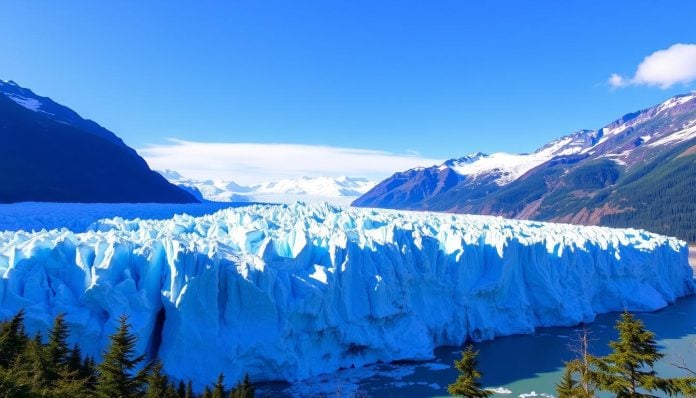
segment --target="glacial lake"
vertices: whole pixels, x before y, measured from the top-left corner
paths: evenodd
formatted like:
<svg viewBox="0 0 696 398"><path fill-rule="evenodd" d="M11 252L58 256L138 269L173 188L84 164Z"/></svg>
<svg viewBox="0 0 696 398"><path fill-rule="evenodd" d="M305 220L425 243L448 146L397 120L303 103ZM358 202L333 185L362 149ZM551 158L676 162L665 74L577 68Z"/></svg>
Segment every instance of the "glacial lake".
<svg viewBox="0 0 696 398"><path fill-rule="evenodd" d="M404 362L396 364L381 364L355 369L348 369L292 385L278 383L259 387L259 396L298 396L383 397L387 398L406 397L448 397L446 386L456 378L458 372L452 367L454 359L460 359L460 347L442 347L435 352L436 358L427 362ZM474 345L480 352L480 369L484 374L483 385L500 390L494 397L546 397L555 396L555 383L561 378L563 361L574 358L568 348L578 336L579 328L538 328L535 334L504 337ZM683 360L692 368L696 370L696 296L690 296L654 313L636 313L656 335L661 350L667 356L655 366L659 374L667 376L681 376L685 373L668 363ZM586 325L591 337L591 352L596 355L605 355L608 351L607 342L618 338L614 326L619 313L598 315L595 322Z"/></svg>

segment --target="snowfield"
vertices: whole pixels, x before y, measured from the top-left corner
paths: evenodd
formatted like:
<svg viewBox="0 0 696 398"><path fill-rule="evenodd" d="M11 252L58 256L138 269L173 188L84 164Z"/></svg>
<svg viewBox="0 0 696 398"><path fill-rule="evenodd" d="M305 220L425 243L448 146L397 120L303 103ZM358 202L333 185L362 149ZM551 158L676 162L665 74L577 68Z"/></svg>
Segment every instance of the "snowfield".
<svg viewBox="0 0 696 398"><path fill-rule="evenodd" d="M248 202L227 203L209 202L182 204L141 203L134 204L122 203L117 204L101 203L66 203L44 202L22 202L11 204L0 204L0 231L9 230L39 231L43 229L55 229L66 228L74 232L83 232L91 228L94 223L102 219L119 217L126 219L168 219L177 214L186 214L197 216L209 214L224 208L248 206Z"/></svg>
<svg viewBox="0 0 696 398"><path fill-rule="evenodd" d="M356 199L367 192L377 184L364 178L340 177L302 177L271 182L267 182L246 186L227 180L199 180L187 178L175 171L167 169L158 172L173 184L181 187L190 192L203 201L224 202L246 202L291 204L299 201L307 203L319 203L326 202L339 206L348 206Z"/></svg>
<svg viewBox="0 0 696 398"><path fill-rule="evenodd" d="M73 337L89 355L99 355L121 314L127 313L139 338L139 350L161 358L166 371L175 378L192 379L199 388L223 371L230 383L249 373L253 380L299 380L338 369L384 361L432 358L434 347L533 331L538 326L570 325L593 320L597 313L623 310L652 311L695 291L685 243L642 231L509 220L493 217L348 208L299 204L289 205L258 205L226 209L198 217L177 215L168 220L101 220L81 234L64 229L35 232L0 231L0 318L6 319L25 307L29 332L48 329L56 313L65 312Z"/></svg>

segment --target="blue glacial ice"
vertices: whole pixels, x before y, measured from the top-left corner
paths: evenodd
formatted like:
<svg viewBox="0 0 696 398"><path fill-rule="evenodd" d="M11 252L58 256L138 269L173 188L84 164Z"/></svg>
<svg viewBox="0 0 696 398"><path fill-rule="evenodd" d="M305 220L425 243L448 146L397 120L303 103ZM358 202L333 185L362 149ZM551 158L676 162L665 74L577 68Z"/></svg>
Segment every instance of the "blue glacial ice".
<svg viewBox="0 0 696 398"><path fill-rule="evenodd" d="M695 291L685 242L641 231L511 220L495 217L349 208L300 204L288 205L258 205L225 209L203 216L176 215L166 220L126 220L119 218L98 221L81 234L66 229L0 232L0 318L5 319L24 307L29 331L46 330L57 313L65 313L75 341L90 355L99 355L121 314L127 313L139 338L138 350L162 359L166 371L175 378L192 379L197 386L210 382L222 370L230 383L248 372L254 380L299 380L340 369L383 361L432 358L434 347L533 331L535 327L570 325L593 320L597 313L622 310L653 311Z"/></svg>
<svg viewBox="0 0 696 398"><path fill-rule="evenodd" d="M172 217L176 214L186 214L198 216L211 213L224 208L246 206L249 202L208 202L184 204L139 203L135 204L121 203L116 204L102 203L65 203L43 202L23 202L10 204L0 204L0 230L14 230L37 231L45 229L67 228L74 232L83 232L91 227L93 223L101 219L119 217L129 219L167 219Z"/></svg>

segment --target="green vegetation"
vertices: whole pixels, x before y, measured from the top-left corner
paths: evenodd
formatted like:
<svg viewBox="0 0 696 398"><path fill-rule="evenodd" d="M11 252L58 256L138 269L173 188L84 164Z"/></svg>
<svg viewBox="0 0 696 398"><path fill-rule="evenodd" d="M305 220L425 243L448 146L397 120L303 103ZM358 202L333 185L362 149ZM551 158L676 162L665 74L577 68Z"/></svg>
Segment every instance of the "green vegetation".
<svg viewBox="0 0 696 398"><path fill-rule="evenodd" d="M202 395L195 395L191 382L174 384L163 372L162 364L157 360L144 365L145 357L135 353L136 337L131 332L127 317L122 316L100 363L81 356L79 346L69 347L67 343L69 332L63 316L57 316L45 342L40 333L30 338L24 329L24 314L21 310L12 319L0 323L0 398L19 397L77 398L88 397L130 398L135 397L170 398L254 398L254 388L247 376L231 390L226 389L222 372L212 386L206 386ZM588 398L596 396L596 392L606 392L621 398L636 398L653 397L654 391L669 395L696 396L696 372L684 368L691 376L676 378L659 377L653 367L663 356L659 351L653 333L645 328L644 323L625 311L616 324L618 339L609 343L611 353L601 358L588 353L588 338L585 332L575 350L579 357L566 363L563 377L556 385L558 398ZM484 389L480 382L482 374L478 369L477 353L470 344L462 353L462 358L454 362L459 374L455 382L448 386L448 392L454 396L470 398L486 398L492 395L492 391Z"/></svg>
<svg viewBox="0 0 696 398"><path fill-rule="evenodd" d="M629 210L621 213L604 216L601 220L601 224L610 226L642 228L654 232L677 237L692 242L696 242L696 224L693 219L696 212L696 163L696 154L687 156L678 157L656 167L641 178L618 188L614 196L614 201L619 205L626 206L631 203Z"/></svg>
<svg viewBox="0 0 696 398"><path fill-rule="evenodd" d="M694 141L690 142L660 154L643 165L637 165L625 172L611 160L605 159L591 162L571 170L554 189L543 198L534 219L551 220L575 215L584 210L592 211L606 207L607 211L618 210L618 213L606 214L599 219L599 224L604 226L638 228L665 235L672 236L691 242L696 242L696 224L693 220L696 213L696 169L696 154L682 155L685 151L694 146ZM518 181L506 190L531 192L542 189L539 183L528 185L534 179L527 179L531 181ZM505 203L503 209L515 207L510 203ZM525 203L523 198L516 195L515 199Z"/></svg>
<svg viewBox="0 0 696 398"><path fill-rule="evenodd" d="M448 386L448 391L452 396L456 396L468 398L486 398L493 394L491 391L483 389L478 380L483 376L477 369L478 362L477 358L478 352L473 350L473 346L469 345L462 353L462 359L454 362L456 368L460 373L455 382Z"/></svg>
<svg viewBox="0 0 696 398"><path fill-rule="evenodd" d="M585 208L592 209L601 207L609 197L612 190L611 186L617 181L622 171L616 163L608 159L598 160L571 170L563 179L563 183L557 187L544 198L538 211L538 219L546 220L576 214Z"/></svg>
<svg viewBox="0 0 696 398"><path fill-rule="evenodd" d="M556 385L557 398L579 398L581 395L581 390L579 386L579 383L574 380L572 371L566 366L562 379Z"/></svg>
<svg viewBox="0 0 696 398"><path fill-rule="evenodd" d="M646 329L641 321L636 319L628 312L624 312L615 326L619 333L619 340L610 342L611 353L597 362L597 379L600 389L614 393L618 396L635 397L648 395L639 393L639 389L646 391L660 390L667 393L672 392L667 379L659 378L653 368L655 362L662 358L663 354L659 353L654 338L654 334Z"/></svg>
<svg viewBox="0 0 696 398"><path fill-rule="evenodd" d="M45 342L39 334L30 339L24 329L24 312L20 311L10 320L0 323L0 398L20 397L73 398L92 397L125 398L137 397L178 398L196 398L190 380L186 385L182 380L176 387L162 371L162 365L158 360L144 365L145 356L135 354L136 336L131 333L127 317L120 317L118 329L110 337L110 344L104 352L102 362L98 364L91 358L83 358L78 345L71 349L67 343L69 332L63 316L57 316ZM223 383L224 377L221 373L213 389L205 388L213 397L226 398L254 398L254 389L247 377L231 390L226 390Z"/></svg>
<svg viewBox="0 0 696 398"><path fill-rule="evenodd" d="M541 198L548 190L547 179L557 179L562 171L561 167L550 167L549 169L538 172L521 179L515 184L511 184L505 189L495 192L488 197L482 200L480 206L485 206L488 201L494 210L514 214L520 211L527 205Z"/></svg>
<svg viewBox="0 0 696 398"><path fill-rule="evenodd" d="M600 189L614 184L622 173L620 167L613 161L609 159L602 159L593 161L571 170L565 178L565 182L570 189Z"/></svg>
<svg viewBox="0 0 696 398"><path fill-rule="evenodd" d="M134 397L143 393L147 377L150 370L147 366L134 373L135 368L145 359L144 355L135 356L134 352L136 337L130 331L126 316L120 316L118 329L110 338L111 344L104 354L103 361L97 366L97 379L96 390L97 396L105 398L114 397Z"/></svg>
<svg viewBox="0 0 696 398"><path fill-rule="evenodd" d="M659 391L670 396L681 394L692 397L696 392L696 377L668 378L661 378L653 368L654 364L664 356L658 350L653 333L646 329L642 322L625 311L615 325L619 334L618 339L609 343L612 352L603 357L596 357L587 352L587 338L585 334L583 348L578 359L567 362L562 380L557 385L557 393L560 398L583 397L593 397L595 390L610 393L619 398L634 398L653 397L652 392Z"/></svg>

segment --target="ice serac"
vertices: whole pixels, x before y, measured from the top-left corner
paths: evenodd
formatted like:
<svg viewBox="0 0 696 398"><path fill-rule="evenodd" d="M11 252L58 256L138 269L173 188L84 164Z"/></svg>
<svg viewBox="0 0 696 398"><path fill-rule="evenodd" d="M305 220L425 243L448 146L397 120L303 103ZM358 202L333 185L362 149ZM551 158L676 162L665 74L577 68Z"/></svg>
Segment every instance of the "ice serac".
<svg viewBox="0 0 696 398"><path fill-rule="evenodd" d="M254 380L282 379L295 380L338 369L381 361L431 358L435 347L534 331L535 326L572 325L593 319L597 313L623 310L652 311L694 291L693 275L687 261L687 246L681 241L641 231L510 220L492 217L301 205L260 205L224 210L200 217L176 216L168 220L103 220L85 233L74 233L65 229L36 232L0 232L0 314L4 319L24 307L30 331L47 329L55 315L63 311L73 332L72 339L93 356L103 349L119 315L126 312L140 337L138 350L161 357L166 371L175 378L191 379L200 386L222 371L232 381L248 372Z"/></svg>

